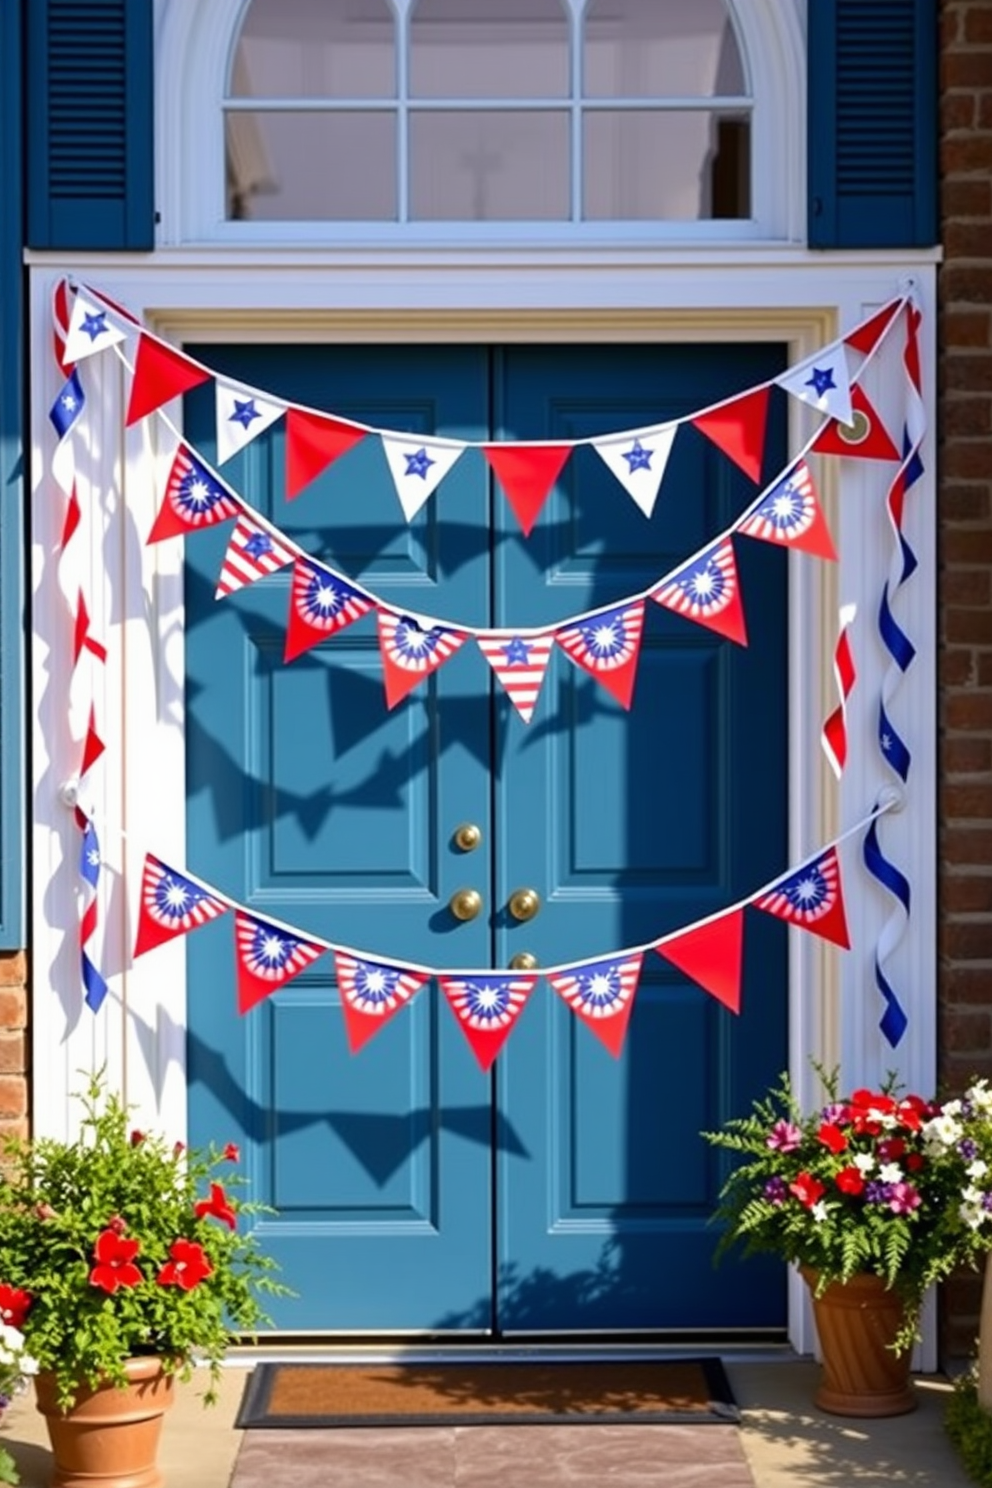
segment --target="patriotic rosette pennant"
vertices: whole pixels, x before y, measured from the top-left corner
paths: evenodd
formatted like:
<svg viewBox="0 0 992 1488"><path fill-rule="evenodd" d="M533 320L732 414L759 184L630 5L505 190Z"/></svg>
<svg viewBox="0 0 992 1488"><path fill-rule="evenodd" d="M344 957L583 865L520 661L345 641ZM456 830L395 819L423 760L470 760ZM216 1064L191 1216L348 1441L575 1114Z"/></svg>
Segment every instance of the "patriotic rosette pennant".
<svg viewBox="0 0 992 1488"><path fill-rule="evenodd" d="M276 530L243 512L239 517L225 552L215 596L216 600L222 598L277 571L291 562L298 556L295 546L291 547Z"/></svg>
<svg viewBox="0 0 992 1488"><path fill-rule="evenodd" d="M775 379L777 384L791 395L843 424L851 424L852 412L850 375L843 343L835 343L792 367Z"/></svg>
<svg viewBox="0 0 992 1488"><path fill-rule="evenodd" d="M382 656L387 706L391 710L423 681L432 674L464 644L468 634L438 625L426 629L413 617L380 608L378 614L380 650Z"/></svg>
<svg viewBox="0 0 992 1488"><path fill-rule="evenodd" d="M149 853L145 857L140 894L139 923L134 952L137 957L174 938L189 932L228 912L232 907L230 902L187 876L169 867L160 859Z"/></svg>
<svg viewBox="0 0 992 1488"><path fill-rule="evenodd" d="M500 483L525 536L530 535L541 509L573 447L571 443L523 444L502 443L497 445L487 444L482 447L489 463Z"/></svg>
<svg viewBox="0 0 992 1488"><path fill-rule="evenodd" d="M328 949L324 943L299 938L278 924L249 913L239 908L235 916L238 1010L243 1014L273 993L281 989L320 957Z"/></svg>
<svg viewBox="0 0 992 1488"><path fill-rule="evenodd" d="M575 624L555 631L558 644L575 664L591 674L626 709L630 709L644 621L644 599L639 599L629 604L602 611Z"/></svg>
<svg viewBox="0 0 992 1488"><path fill-rule="evenodd" d="M739 1014L743 945L743 910L734 909L729 912L679 934L669 936L655 945L657 952L733 1012Z"/></svg>
<svg viewBox="0 0 992 1488"><path fill-rule="evenodd" d="M241 500L218 479L187 445L181 443L174 457L166 485L163 501L146 541L148 545L199 530L237 517L243 510Z"/></svg>
<svg viewBox="0 0 992 1488"><path fill-rule="evenodd" d="M350 625L374 609L374 603L362 592L347 582L342 576L311 559L296 558L290 596L284 656L286 663Z"/></svg>
<svg viewBox="0 0 992 1488"><path fill-rule="evenodd" d="M525 723L531 721L547 668L555 637L554 632L532 635L507 634L493 632L476 638L479 647Z"/></svg>
<svg viewBox="0 0 992 1488"><path fill-rule="evenodd" d="M732 541L728 536L675 570L650 591L650 598L658 604L709 628L741 645L748 644L740 587Z"/></svg>
<svg viewBox="0 0 992 1488"><path fill-rule="evenodd" d="M381 432L380 437L382 446L405 518L410 523L444 477L455 464L465 448L464 444L453 441L433 439L418 439L403 435Z"/></svg>
<svg viewBox="0 0 992 1488"><path fill-rule="evenodd" d="M224 464L275 423L286 411L287 404L276 400L267 399L251 388L230 380L217 378L215 382L215 415L217 450L217 464Z"/></svg>
<svg viewBox="0 0 992 1488"><path fill-rule="evenodd" d="M438 973L439 985L456 1016L473 1052L483 1071L489 1071L539 978L535 975L519 976L495 974L480 974L469 977L450 977Z"/></svg>
<svg viewBox="0 0 992 1488"><path fill-rule="evenodd" d="M592 441L592 446L646 517L651 518L678 426L678 423L668 423Z"/></svg>
<svg viewBox="0 0 992 1488"><path fill-rule="evenodd" d="M77 291L73 305L62 355L62 361L76 363L126 340L126 334L112 318L108 310L99 306L82 292Z"/></svg>
<svg viewBox="0 0 992 1488"><path fill-rule="evenodd" d="M286 413L286 500L293 499L333 462L366 436L367 430L348 421L294 407L288 407Z"/></svg>
<svg viewBox="0 0 992 1488"><path fill-rule="evenodd" d="M804 459L800 460L765 492L764 492L738 522L735 530L751 538L789 546L827 560L834 561L837 555L809 467Z"/></svg>
<svg viewBox="0 0 992 1488"><path fill-rule="evenodd" d="M770 388L766 385L750 391L713 409L703 411L690 420L694 426L731 459L756 483L761 479Z"/></svg>
<svg viewBox="0 0 992 1488"><path fill-rule="evenodd" d="M835 846L818 856L810 859L801 867L778 880L769 891L753 900L755 907L775 917L814 933L846 949L850 946L843 901L839 859Z"/></svg>
<svg viewBox="0 0 992 1488"><path fill-rule="evenodd" d="M620 1057L641 972L643 953L636 952L624 957L587 961L560 974L548 976L548 981L575 1013L595 1034L614 1057Z"/></svg>
<svg viewBox="0 0 992 1488"><path fill-rule="evenodd" d="M335 951L335 966L349 1049L354 1054L396 1014L429 979L427 973L417 973L383 962L366 959L341 951Z"/></svg>
<svg viewBox="0 0 992 1488"><path fill-rule="evenodd" d="M859 384L852 387L852 418L846 425L835 420L828 423L809 448L815 453L899 462L900 455L877 412Z"/></svg>
<svg viewBox="0 0 992 1488"><path fill-rule="evenodd" d="M159 409L165 404L211 378L210 371L182 353L142 331L138 338L138 345L126 418L126 426L130 426Z"/></svg>

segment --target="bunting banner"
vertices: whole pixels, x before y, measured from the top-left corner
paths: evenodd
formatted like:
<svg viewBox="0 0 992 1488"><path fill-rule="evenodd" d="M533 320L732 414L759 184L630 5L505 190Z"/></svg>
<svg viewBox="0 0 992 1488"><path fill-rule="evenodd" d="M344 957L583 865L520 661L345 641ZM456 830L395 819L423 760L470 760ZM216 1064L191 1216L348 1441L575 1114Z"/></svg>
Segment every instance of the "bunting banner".
<svg viewBox="0 0 992 1488"><path fill-rule="evenodd" d="M644 515L651 518L678 428L676 423L662 424L612 437L592 440L592 446Z"/></svg>
<svg viewBox="0 0 992 1488"><path fill-rule="evenodd" d="M174 457L167 480L164 498L146 542L151 544L205 528L238 517L242 510L240 501L222 484L185 444L181 444Z"/></svg>
<svg viewBox="0 0 992 1488"><path fill-rule="evenodd" d="M284 541L279 533L259 518L242 512L232 533L223 561L215 595L216 600L227 597L243 587L267 577L293 562L297 550Z"/></svg>
<svg viewBox="0 0 992 1488"><path fill-rule="evenodd" d="M351 423L290 406L286 413L286 499L293 499L334 461L365 437L365 430Z"/></svg>
<svg viewBox="0 0 992 1488"><path fill-rule="evenodd" d="M744 920L743 908L736 907L683 932L667 937L656 945L656 951L736 1015L740 1011Z"/></svg>
<svg viewBox="0 0 992 1488"><path fill-rule="evenodd" d="M484 444L483 451L500 483L525 536L529 536L545 501L574 446L567 443L517 445L504 443L499 445Z"/></svg>
<svg viewBox="0 0 992 1488"><path fill-rule="evenodd" d="M833 669L840 700L837 707L824 722L821 735L821 744L837 780L841 778L847 760L847 702L856 681L856 671L849 639L848 632L856 616L856 606L851 604L841 607L839 614L839 632L834 654Z"/></svg>
<svg viewBox="0 0 992 1488"><path fill-rule="evenodd" d="M782 878L757 901L756 907L775 917L808 930L846 949L850 947L841 886L840 867L836 847L832 847L823 854L809 860L800 868Z"/></svg>
<svg viewBox="0 0 992 1488"><path fill-rule="evenodd" d="M125 420L127 428L160 409L167 403L211 378L212 374L191 358L143 330L139 334L130 396Z"/></svg>
<svg viewBox="0 0 992 1488"><path fill-rule="evenodd" d="M805 459L800 459L787 472L759 497L739 521L736 530L747 536L772 543L783 544L826 560L836 561L837 555L809 467Z"/></svg>
<svg viewBox="0 0 992 1488"><path fill-rule="evenodd" d="M775 379L777 385L793 396L843 425L850 425L853 417L850 376L844 345L842 341L814 354Z"/></svg>
<svg viewBox="0 0 992 1488"><path fill-rule="evenodd" d="M720 540L705 551L684 564L650 591L650 598L663 607L705 626L741 645L747 645L747 636L733 544L729 537Z"/></svg>
<svg viewBox="0 0 992 1488"><path fill-rule="evenodd" d="M398 435L383 433L379 437L393 480L397 496L407 522L411 522L461 455L465 447L462 443L434 438L418 440Z"/></svg>
<svg viewBox="0 0 992 1488"><path fill-rule="evenodd" d="M335 951L335 967L349 1050L355 1054L397 1012L404 1006L429 979L427 974L415 972L348 954L342 951Z"/></svg>
<svg viewBox="0 0 992 1488"><path fill-rule="evenodd" d="M487 1073L498 1055L538 980L537 975L514 976L503 974L486 973L467 977L450 977L439 974L437 980L482 1070Z"/></svg>
<svg viewBox="0 0 992 1488"><path fill-rule="evenodd" d="M563 974L548 976L549 984L601 1041L615 1058L621 1054L638 985L644 954L639 951L625 958L587 961Z"/></svg>
<svg viewBox="0 0 992 1488"><path fill-rule="evenodd" d="M230 380L218 377L215 384L215 418L218 464L222 465L239 453L285 414L288 405L280 401L265 398L251 388Z"/></svg>
<svg viewBox="0 0 992 1488"><path fill-rule="evenodd" d="M118 326L107 309L100 308L96 301L77 291L74 300L62 354L62 362L77 363L96 353L101 352L127 340L127 332Z"/></svg>
<svg viewBox="0 0 992 1488"><path fill-rule="evenodd" d="M360 590L347 583L335 572L311 560L296 559L294 567L284 658L287 663L320 642L341 631L372 610L375 605Z"/></svg>
<svg viewBox="0 0 992 1488"><path fill-rule="evenodd" d="M239 1011L245 1013L274 992L284 986L314 962L327 949L323 942L310 941L289 933L281 925L238 908L235 915L235 929L237 949L237 994Z"/></svg>
<svg viewBox="0 0 992 1488"><path fill-rule="evenodd" d="M479 647L524 722L531 721L548 665L556 634L550 631L539 635L504 634L494 633L476 638Z"/></svg>
<svg viewBox="0 0 992 1488"><path fill-rule="evenodd" d="M137 957L172 939L185 934L228 912L232 907L230 902L190 877L169 867L160 859L149 853L145 859L141 884L139 923L134 953Z"/></svg>
<svg viewBox="0 0 992 1488"><path fill-rule="evenodd" d="M387 707L391 710L417 686L431 675L461 647L467 638L466 634L437 625L425 628L413 617L379 608L378 615L380 649L383 663Z"/></svg>
<svg viewBox="0 0 992 1488"><path fill-rule="evenodd" d="M558 644L576 665L589 673L611 693L624 709L630 709L644 623L644 600L640 599L633 603L602 611L579 624L558 629L555 634Z"/></svg>

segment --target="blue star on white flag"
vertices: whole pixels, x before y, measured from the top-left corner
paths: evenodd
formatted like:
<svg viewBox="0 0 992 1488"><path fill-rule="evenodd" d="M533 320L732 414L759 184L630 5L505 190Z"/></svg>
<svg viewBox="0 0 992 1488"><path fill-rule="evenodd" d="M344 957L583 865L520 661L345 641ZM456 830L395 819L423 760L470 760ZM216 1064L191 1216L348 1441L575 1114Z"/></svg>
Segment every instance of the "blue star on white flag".
<svg viewBox="0 0 992 1488"><path fill-rule="evenodd" d="M72 310L62 358L64 364L76 363L96 353L101 352L126 340L126 333L107 308L98 304L81 292L77 292Z"/></svg>
<svg viewBox="0 0 992 1488"><path fill-rule="evenodd" d="M791 395L841 423L850 424L853 417L849 368L843 342L824 349L792 367L775 379L776 383Z"/></svg>
<svg viewBox="0 0 992 1488"><path fill-rule="evenodd" d="M462 442L382 432L380 436L383 449L406 520L411 521L458 459L465 447Z"/></svg>
<svg viewBox="0 0 992 1488"><path fill-rule="evenodd" d="M678 425L674 423L658 425L590 441L594 448L647 518L651 517Z"/></svg>
<svg viewBox="0 0 992 1488"><path fill-rule="evenodd" d="M254 389L231 381L218 378L215 382L215 401L217 444L217 463L222 464L239 452L279 419L287 409L284 403L263 397Z"/></svg>

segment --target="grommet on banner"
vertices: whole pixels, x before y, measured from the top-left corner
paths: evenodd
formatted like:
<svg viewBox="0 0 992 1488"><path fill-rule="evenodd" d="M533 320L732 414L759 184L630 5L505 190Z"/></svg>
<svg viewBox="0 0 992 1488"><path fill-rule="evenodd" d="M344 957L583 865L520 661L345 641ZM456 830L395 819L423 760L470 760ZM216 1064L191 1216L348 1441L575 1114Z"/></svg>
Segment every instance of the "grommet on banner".
<svg viewBox="0 0 992 1488"><path fill-rule="evenodd" d="M880 791L877 799L880 812L891 813L901 812L906 807L906 792L901 788L895 785L887 785Z"/></svg>
<svg viewBox="0 0 992 1488"><path fill-rule="evenodd" d="M69 810L75 810L79 799L79 777L72 777L64 782L59 790L59 798L64 806Z"/></svg>

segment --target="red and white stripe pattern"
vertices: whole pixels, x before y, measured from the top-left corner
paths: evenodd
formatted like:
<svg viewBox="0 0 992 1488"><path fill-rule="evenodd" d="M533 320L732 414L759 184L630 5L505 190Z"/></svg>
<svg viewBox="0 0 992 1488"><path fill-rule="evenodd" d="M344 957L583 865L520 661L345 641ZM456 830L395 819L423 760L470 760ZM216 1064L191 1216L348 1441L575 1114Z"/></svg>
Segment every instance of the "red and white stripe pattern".
<svg viewBox="0 0 992 1488"><path fill-rule="evenodd" d="M464 643L468 636L464 633L437 625L425 629L415 618L379 607L378 615L379 637L382 658L387 705L390 709L452 656Z"/></svg>
<svg viewBox="0 0 992 1488"><path fill-rule="evenodd" d="M274 529L243 513L239 518L231 536L223 561L215 595L215 599L220 599L277 571L291 562L298 556L298 551Z"/></svg>
<svg viewBox="0 0 992 1488"><path fill-rule="evenodd" d="M841 779L847 756L847 702L856 680L856 671L848 633L856 615L856 606L850 603L839 610L840 627L834 655L833 668L840 700L838 706L824 722L821 737L822 746L837 779Z"/></svg>
<svg viewBox="0 0 992 1488"><path fill-rule="evenodd" d="M555 639L554 632L523 636L510 633L493 632L477 637L479 647L525 723L530 723L538 699Z"/></svg>

